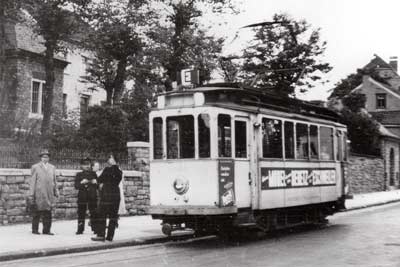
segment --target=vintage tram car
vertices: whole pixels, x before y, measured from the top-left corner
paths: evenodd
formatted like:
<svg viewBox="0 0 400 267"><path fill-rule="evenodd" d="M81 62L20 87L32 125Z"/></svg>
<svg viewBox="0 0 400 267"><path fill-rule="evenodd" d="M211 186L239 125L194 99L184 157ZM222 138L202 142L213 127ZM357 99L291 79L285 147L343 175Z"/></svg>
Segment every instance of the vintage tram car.
<svg viewBox="0 0 400 267"><path fill-rule="evenodd" d="M258 89L248 88L235 84L215 84L187 90L173 91L160 94L157 98L157 106L150 112L150 213L154 219L162 219L162 231L169 236L176 229L189 228L194 229L197 233L230 231L234 227L256 227L265 231L306 223L316 223L325 221L326 216L344 208L345 194L345 165L347 160L346 145L347 130L345 125L341 124L336 113L323 107L291 98L281 98Z"/></svg>

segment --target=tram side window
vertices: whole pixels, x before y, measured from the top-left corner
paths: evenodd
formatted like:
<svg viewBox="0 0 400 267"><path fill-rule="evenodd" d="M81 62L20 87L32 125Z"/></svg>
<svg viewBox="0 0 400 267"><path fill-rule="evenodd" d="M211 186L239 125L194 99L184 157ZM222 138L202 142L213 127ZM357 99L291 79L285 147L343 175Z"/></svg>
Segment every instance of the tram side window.
<svg viewBox="0 0 400 267"><path fill-rule="evenodd" d="M159 118L153 118L153 155L154 159L162 159L163 157L163 123L162 118L157 117Z"/></svg>
<svg viewBox="0 0 400 267"><path fill-rule="evenodd" d="M246 122L244 121L235 121L235 157L238 158L246 158L247 156L247 129Z"/></svg>
<svg viewBox="0 0 400 267"><path fill-rule="evenodd" d="M219 115L218 116L218 153L219 157L231 157L231 127L231 118L229 115L221 114Z"/></svg>
<svg viewBox="0 0 400 267"><path fill-rule="evenodd" d="M194 120L193 116L187 115L189 116L183 116L167 117L167 159L190 158L194 158Z"/></svg>
<svg viewBox="0 0 400 267"><path fill-rule="evenodd" d="M342 149L343 151L342 143L343 135L342 137L342 132L340 130L336 130L335 140L336 142L336 159L337 161L341 161L342 159Z"/></svg>
<svg viewBox="0 0 400 267"><path fill-rule="evenodd" d="M296 123L296 153L297 159L308 159L308 125L300 123Z"/></svg>
<svg viewBox="0 0 400 267"><path fill-rule="evenodd" d="M294 126L293 122L285 121L284 125L285 151L285 158L288 159L293 159L295 158L294 147Z"/></svg>
<svg viewBox="0 0 400 267"><path fill-rule="evenodd" d="M208 114L200 114L198 117L198 128L199 148L199 157L202 158L209 158L210 156L210 118Z"/></svg>
<svg viewBox="0 0 400 267"><path fill-rule="evenodd" d="M280 120L264 118L262 119L263 139L263 158L282 158L282 123Z"/></svg>
<svg viewBox="0 0 400 267"><path fill-rule="evenodd" d="M317 159L319 158L319 154L318 137L318 126L314 125L310 125L310 155L311 159Z"/></svg>
<svg viewBox="0 0 400 267"><path fill-rule="evenodd" d="M348 151L347 142L347 134L345 131L343 134L343 146L342 144L343 150L343 160L346 161L347 161L347 155Z"/></svg>
<svg viewBox="0 0 400 267"><path fill-rule="evenodd" d="M331 128L321 126L320 129L320 141L321 143L320 150L321 148L320 155L321 160L332 160L334 159L333 154L333 129Z"/></svg>

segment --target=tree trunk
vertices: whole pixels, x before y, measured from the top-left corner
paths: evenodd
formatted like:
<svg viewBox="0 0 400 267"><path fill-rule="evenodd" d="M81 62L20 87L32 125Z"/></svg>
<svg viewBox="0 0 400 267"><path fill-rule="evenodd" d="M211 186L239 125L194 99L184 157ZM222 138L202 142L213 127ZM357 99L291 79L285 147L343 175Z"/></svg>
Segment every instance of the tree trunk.
<svg viewBox="0 0 400 267"><path fill-rule="evenodd" d="M45 64L46 82L43 89L43 118L41 128L41 133L44 140L47 138L50 132L51 123L51 117L53 110L54 87L55 79L55 64L54 60L55 50L55 45L50 43L46 42L45 47L46 45L45 58Z"/></svg>
<svg viewBox="0 0 400 267"><path fill-rule="evenodd" d="M119 103L121 99L124 87L124 82L126 74L127 60L127 58L122 58L118 63L117 69L117 73L114 82L114 88L113 103L114 105Z"/></svg>
<svg viewBox="0 0 400 267"><path fill-rule="evenodd" d="M113 96L113 87L111 86L105 86L106 96L106 105L108 106L112 106L113 102L112 104Z"/></svg>

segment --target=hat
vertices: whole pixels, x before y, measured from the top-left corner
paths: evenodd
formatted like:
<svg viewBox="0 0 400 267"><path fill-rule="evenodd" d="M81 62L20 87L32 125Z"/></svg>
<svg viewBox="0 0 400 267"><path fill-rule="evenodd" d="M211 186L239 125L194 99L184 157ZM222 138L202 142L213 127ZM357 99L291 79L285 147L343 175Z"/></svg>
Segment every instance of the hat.
<svg viewBox="0 0 400 267"><path fill-rule="evenodd" d="M41 157L44 155L48 155L49 157L50 154L48 150L46 149L42 149L39 154L40 158Z"/></svg>
<svg viewBox="0 0 400 267"><path fill-rule="evenodd" d="M80 164L82 165L91 164L92 163L90 158L88 157L81 159Z"/></svg>

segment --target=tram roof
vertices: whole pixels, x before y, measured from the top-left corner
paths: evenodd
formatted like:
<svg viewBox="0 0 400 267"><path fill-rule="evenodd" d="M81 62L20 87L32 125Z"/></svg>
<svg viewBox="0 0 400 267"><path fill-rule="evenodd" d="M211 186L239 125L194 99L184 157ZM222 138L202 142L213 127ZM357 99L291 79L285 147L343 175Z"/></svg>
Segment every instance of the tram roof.
<svg viewBox="0 0 400 267"><path fill-rule="evenodd" d="M339 122L341 118L339 114L331 110L321 106L313 104L309 102L293 98L285 97L281 97L270 93L266 90L252 87L247 87L237 83L214 83L191 89L171 91L160 94L161 95L169 96L193 94L197 92L201 92L204 93L206 99L206 103L216 103L221 102L217 96L224 94L228 97L229 101L239 105L270 109L285 112L301 114L307 116L315 117L329 120Z"/></svg>

